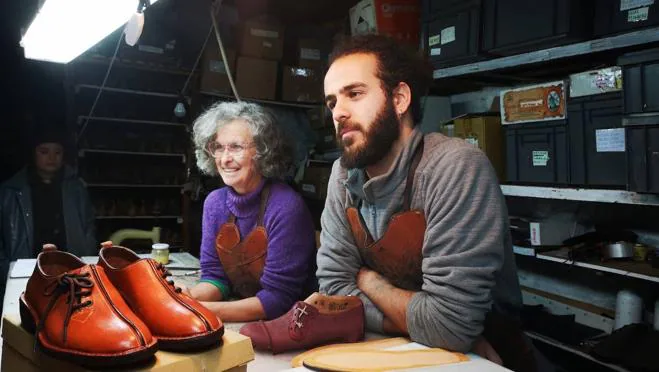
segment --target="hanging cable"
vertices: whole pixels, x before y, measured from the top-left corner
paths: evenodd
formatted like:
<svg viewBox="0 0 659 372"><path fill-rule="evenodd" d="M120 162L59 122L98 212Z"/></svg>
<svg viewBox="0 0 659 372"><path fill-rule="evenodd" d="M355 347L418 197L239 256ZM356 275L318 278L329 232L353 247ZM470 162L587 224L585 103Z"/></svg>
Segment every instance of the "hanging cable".
<svg viewBox="0 0 659 372"><path fill-rule="evenodd" d="M105 86L109 75L111 71L114 62L123 38L124 32L122 31L119 36L114 52L107 70L102 83L99 88L98 92L84 123L80 131L77 136L77 140L82 136L89 122L89 121L93 114L98 101Z"/></svg>
<svg viewBox="0 0 659 372"><path fill-rule="evenodd" d="M217 40L227 75L231 88L236 99L239 103L241 100L236 88L233 77L232 71L231 71L221 37L219 32L219 28L215 17L215 13L212 4L210 12L214 31L216 40ZM217 9L221 8L221 0L218 1Z"/></svg>
<svg viewBox="0 0 659 372"><path fill-rule="evenodd" d="M195 70L196 70L202 56L205 50L213 30L213 25L211 25L208 32L200 51L192 68L181 91L181 95L184 96L191 78L193 75Z"/></svg>

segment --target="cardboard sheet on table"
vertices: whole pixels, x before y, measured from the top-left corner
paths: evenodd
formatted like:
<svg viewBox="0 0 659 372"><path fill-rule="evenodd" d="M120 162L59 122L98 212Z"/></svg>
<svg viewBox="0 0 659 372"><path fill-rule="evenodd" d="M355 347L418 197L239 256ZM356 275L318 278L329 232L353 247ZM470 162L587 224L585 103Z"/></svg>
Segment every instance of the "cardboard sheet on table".
<svg viewBox="0 0 659 372"><path fill-rule="evenodd" d="M186 253L182 254L170 254L170 262L165 266L169 269L188 269L192 270L200 268L199 263L192 255ZM18 259L15 263L10 273L10 278L28 278L32 275L36 263L36 259ZM98 263L98 256L81 256L82 261L88 264L94 264ZM145 258L150 258L150 254L139 254L140 257Z"/></svg>

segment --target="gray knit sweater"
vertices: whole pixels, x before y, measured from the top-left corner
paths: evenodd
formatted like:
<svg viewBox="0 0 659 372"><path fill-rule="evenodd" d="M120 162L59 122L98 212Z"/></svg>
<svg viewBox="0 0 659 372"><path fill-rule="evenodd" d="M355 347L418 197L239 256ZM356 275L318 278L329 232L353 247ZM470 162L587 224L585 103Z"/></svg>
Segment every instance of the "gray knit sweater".
<svg viewBox="0 0 659 372"><path fill-rule="evenodd" d="M517 316L522 301L510 238L506 205L496 175L487 158L480 150L459 139L448 138L438 133L425 135L423 155L415 174L411 208L424 210L427 225L423 248L423 289L414 295L407 309L407 326L412 340L431 346L463 352L469 350L476 337L482 333L485 315L493 307L502 313ZM365 304L367 328L372 331L382 332L383 313L356 287L356 276L363 263L353 239L345 213L349 200L362 202L361 213L374 239L379 239L385 231L390 217L401 209L408 167L423 135L417 129L386 174L367 180L364 171L357 169L348 171L336 161L332 170L325 207L321 219L321 244L317 257L317 273L321 292L333 295L359 295Z"/></svg>

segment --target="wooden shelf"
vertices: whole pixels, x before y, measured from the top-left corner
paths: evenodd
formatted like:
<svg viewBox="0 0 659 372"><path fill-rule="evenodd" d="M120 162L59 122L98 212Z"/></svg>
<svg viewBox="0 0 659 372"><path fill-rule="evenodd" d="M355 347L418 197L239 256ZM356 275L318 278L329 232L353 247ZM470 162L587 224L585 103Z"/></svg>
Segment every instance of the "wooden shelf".
<svg viewBox="0 0 659 372"><path fill-rule="evenodd" d="M652 282L659 283L659 269L652 268L649 264L635 261L613 260L602 262L593 262L573 261L568 258L569 248L563 248L556 250L532 254L531 252L532 248L519 247L515 246L512 248L517 255L533 256L538 259L584 268L597 271L610 273L634 278Z"/></svg>
<svg viewBox="0 0 659 372"><path fill-rule="evenodd" d="M630 371L620 366L604 362L597 359L585 352L540 334L533 332L529 331L525 331L525 334L531 338L550 345L571 353L598 364L606 367L614 371L623 372L630 372Z"/></svg>
<svg viewBox="0 0 659 372"><path fill-rule="evenodd" d="M133 216L124 216L119 215L115 216L96 216L95 218L98 220L118 220L141 219L176 219L178 223L182 223L182 216L164 215L158 216L150 216L152 215L144 216L139 215Z"/></svg>
<svg viewBox="0 0 659 372"><path fill-rule="evenodd" d="M144 152L125 151L117 150L104 150L86 149L82 149L78 151L80 157L85 157L86 154L100 154L123 155L143 156L166 157L180 157L185 163L185 154L171 153Z"/></svg>
<svg viewBox="0 0 659 372"><path fill-rule="evenodd" d="M242 100L249 102L260 103L265 105L280 106L288 107L309 109L316 108L323 105L323 103L312 103L290 102L278 101L257 99L241 97ZM211 96L226 99L235 99L234 95L216 93L203 91L199 93L207 96Z"/></svg>
<svg viewBox="0 0 659 372"><path fill-rule="evenodd" d="M105 86L107 87L103 87L103 91L107 91L109 92L130 94L137 95L151 96L167 98L178 98L179 94L147 91L130 89L119 88L109 87ZM102 88L97 85L85 84L77 84L75 88L76 93L83 89L98 90Z"/></svg>
<svg viewBox="0 0 659 372"><path fill-rule="evenodd" d="M593 40L526 53L452 67L433 70L433 76L436 80L448 78L465 76L480 73L515 68L526 67L533 64L554 61L571 57L587 55L589 54L641 45L659 41L659 27L647 29L599 39Z"/></svg>
<svg viewBox="0 0 659 372"><path fill-rule="evenodd" d="M647 194L643 194L621 190L602 190L598 189L566 188L542 187L510 185L501 185L502 193L507 196L536 198L580 201L625 204L659 206L659 195Z"/></svg>
<svg viewBox="0 0 659 372"><path fill-rule="evenodd" d="M160 121L147 120L137 119L117 118L109 117L91 117L82 115L77 118L79 124L80 124L89 117L89 121L114 122L126 123L139 124L153 125L168 126L172 126L185 128L187 127L184 123L179 123Z"/></svg>
<svg viewBox="0 0 659 372"><path fill-rule="evenodd" d="M149 61L129 61L117 56L113 63L113 67L141 70L152 72L177 75L188 75L192 73L194 74L198 73L198 69L193 71L189 70L178 69L161 63ZM74 60L73 63L92 64L107 66L111 63L112 57L98 54L92 55L84 55Z"/></svg>
<svg viewBox="0 0 659 372"><path fill-rule="evenodd" d="M92 183L88 183L85 185L89 188L169 188L178 189L183 188L183 185L166 185L144 184L106 184Z"/></svg>

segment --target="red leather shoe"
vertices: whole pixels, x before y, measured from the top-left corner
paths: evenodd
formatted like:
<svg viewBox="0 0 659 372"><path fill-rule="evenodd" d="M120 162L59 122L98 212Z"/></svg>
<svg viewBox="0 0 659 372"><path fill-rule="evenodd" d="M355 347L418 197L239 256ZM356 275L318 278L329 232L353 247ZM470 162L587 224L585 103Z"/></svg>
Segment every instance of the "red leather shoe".
<svg viewBox="0 0 659 372"><path fill-rule="evenodd" d="M100 252L98 265L104 268L109 278L133 310L146 324L154 335L159 341L159 348L165 350L184 351L220 345L225 328L217 316L194 299L182 293L167 277L171 275L164 266L151 259L142 259L131 250L123 247L104 245Z"/></svg>
<svg viewBox="0 0 659 372"><path fill-rule="evenodd" d="M357 342L364 337L364 312L363 305L358 296L326 296L319 293L314 293L304 301L298 301L287 313L276 319L268 321L260 321L247 324L240 329L240 333L251 338L253 346L256 350L270 351L274 354L293 350L310 348L324 344L335 343Z"/></svg>
<svg viewBox="0 0 659 372"><path fill-rule="evenodd" d="M55 358L68 360L74 363L90 367L113 367L135 363L151 358L157 350L157 340L152 335L147 326L132 311L112 284L101 267L86 264L72 254L48 248L38 255L36 266L19 301L21 321L24 328L35 335L35 347Z"/></svg>

